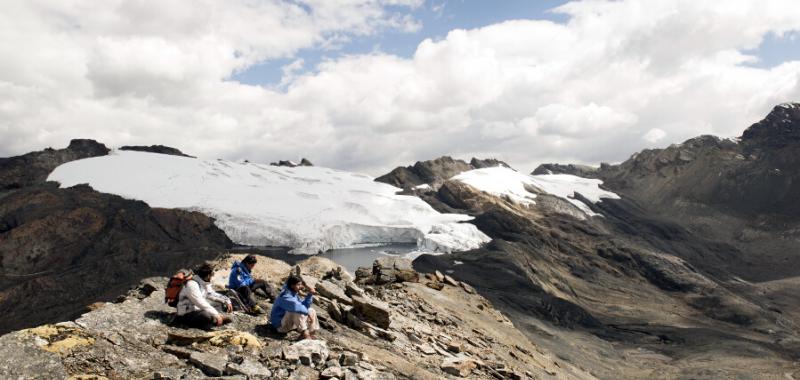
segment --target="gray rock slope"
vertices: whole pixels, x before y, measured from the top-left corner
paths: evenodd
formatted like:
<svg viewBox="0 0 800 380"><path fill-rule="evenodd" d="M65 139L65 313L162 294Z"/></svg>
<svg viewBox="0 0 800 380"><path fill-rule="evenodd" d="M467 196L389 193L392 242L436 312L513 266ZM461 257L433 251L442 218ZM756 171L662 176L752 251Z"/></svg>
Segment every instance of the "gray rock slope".
<svg viewBox="0 0 800 380"><path fill-rule="evenodd" d="M418 271L445 270L457 279L471 284L535 340L558 353L565 361L581 365L600 378L738 378L781 378L800 375L792 364L800 355L797 325L800 305L788 289L797 284L798 227L793 209L798 204L796 152L797 106L786 105L777 107L766 119L750 128L739 142L703 136L663 150L641 152L619 166L604 165L596 170L565 165L541 167L548 170L587 175L607 181L604 186L622 195L622 199L586 204L603 216L580 220L566 201L540 196L535 206L527 207L483 193L461 183L447 181L425 200L437 207L476 216L473 223L494 239L486 248L444 256L422 256L413 262Z"/></svg>
<svg viewBox="0 0 800 380"><path fill-rule="evenodd" d="M262 258L259 262L259 273L274 273L276 283L291 272L300 272L306 281L330 292L317 296L315 305L323 327L318 340L295 342L296 332L284 337L271 334L265 326L266 318L235 313L232 323L208 332L184 328L171 322L172 309L163 303L165 277L148 279L116 302L102 304L74 321L41 326L4 335L0 339L0 377L4 378L187 379L227 376L238 379L434 379L461 378L487 379L506 378L529 379L537 378L592 379L586 372L564 363L531 342L481 296L451 279L442 284L434 274L427 277L415 273L404 281L399 276L385 277L389 272L411 274L408 264L391 263L383 269L384 275L353 278L328 260L313 257L293 268L281 261ZM225 267L218 277L225 278Z"/></svg>

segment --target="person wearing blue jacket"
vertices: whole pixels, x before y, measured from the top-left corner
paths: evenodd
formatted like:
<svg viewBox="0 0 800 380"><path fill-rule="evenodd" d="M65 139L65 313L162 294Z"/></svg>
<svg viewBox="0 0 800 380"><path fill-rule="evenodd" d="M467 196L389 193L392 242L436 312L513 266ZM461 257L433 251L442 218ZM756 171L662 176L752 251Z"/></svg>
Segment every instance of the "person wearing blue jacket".
<svg viewBox="0 0 800 380"><path fill-rule="evenodd" d="M257 262L255 255L248 255L240 262L236 260L232 266L229 278L228 288L236 291L240 297L250 313L259 314L263 312L256 302L254 295L255 291L261 289L271 301L275 299L275 295L274 290L268 282L260 279L256 279L252 277L251 273Z"/></svg>
<svg viewBox="0 0 800 380"><path fill-rule="evenodd" d="M282 290L273 304L270 319L270 323L278 332L285 333L292 331L299 331L302 335L302 339L316 339L315 334L320 328L316 313L312 307L313 299L313 295L316 294L315 288L307 287L308 294L305 298L301 300L299 293L305 286L302 280L296 276L290 276Z"/></svg>

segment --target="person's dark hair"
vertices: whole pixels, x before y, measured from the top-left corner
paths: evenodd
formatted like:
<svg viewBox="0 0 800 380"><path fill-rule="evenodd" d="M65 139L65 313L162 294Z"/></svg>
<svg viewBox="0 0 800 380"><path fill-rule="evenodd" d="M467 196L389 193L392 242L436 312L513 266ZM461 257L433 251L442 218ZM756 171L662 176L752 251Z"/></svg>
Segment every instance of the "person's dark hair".
<svg viewBox="0 0 800 380"><path fill-rule="evenodd" d="M255 256L253 255L248 255L241 261L245 264L256 264L257 262L257 260Z"/></svg>
<svg viewBox="0 0 800 380"><path fill-rule="evenodd" d="M287 287L291 288L292 287L297 284L302 282L302 279L296 276L292 275L293 276L289 276L286 282Z"/></svg>
<svg viewBox="0 0 800 380"><path fill-rule="evenodd" d="M205 262L197 267L194 271L195 274L201 278L205 278L209 276L214 273L214 268L212 264L207 262Z"/></svg>

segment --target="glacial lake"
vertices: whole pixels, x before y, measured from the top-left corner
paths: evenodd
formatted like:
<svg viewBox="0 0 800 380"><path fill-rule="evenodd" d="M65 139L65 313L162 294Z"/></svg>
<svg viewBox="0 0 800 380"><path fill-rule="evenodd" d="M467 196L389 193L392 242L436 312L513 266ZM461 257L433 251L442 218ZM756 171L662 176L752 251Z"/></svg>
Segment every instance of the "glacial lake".
<svg viewBox="0 0 800 380"><path fill-rule="evenodd" d="M386 245L374 245L330 250L324 253L317 255L330 259L343 267L353 274L358 267L367 267L371 268L373 263L376 258L384 256L396 256L403 257L408 256L412 259L425 252L419 252L416 244L388 244Z"/></svg>

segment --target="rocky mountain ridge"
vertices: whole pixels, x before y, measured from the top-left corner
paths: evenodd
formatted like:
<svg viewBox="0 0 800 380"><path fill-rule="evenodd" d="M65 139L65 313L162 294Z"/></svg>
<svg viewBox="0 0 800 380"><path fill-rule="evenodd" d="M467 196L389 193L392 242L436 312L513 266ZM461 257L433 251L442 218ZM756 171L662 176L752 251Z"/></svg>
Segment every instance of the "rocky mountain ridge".
<svg viewBox="0 0 800 380"><path fill-rule="evenodd" d="M538 168L536 174L561 173L593 177L605 181L603 186L621 195L623 199L605 199L598 203L582 202L602 216L580 220L569 202L537 195L535 204L524 205L488 194L451 179L420 197L436 207L476 216L474 223L494 240L484 248L442 256L422 256L413 263L421 272L441 267L452 271L453 277L471 284L503 311L534 340L548 347L569 363L579 363L601 378L785 378L799 375L792 363L798 358L797 298L785 296L800 274L795 265L798 241L791 212L798 202L795 179L798 174L797 157L793 131L800 127L792 106L779 106L762 122L750 127L759 130L738 142L705 135L662 150L642 151L618 166L604 165L596 169L574 165L549 165ZM569 329L577 333L567 334L553 326Z"/></svg>
<svg viewBox="0 0 800 380"><path fill-rule="evenodd" d="M509 167L506 163L492 158L488 159L478 159L473 157L469 163L459 159L454 159L448 156L443 156L432 160L424 161L419 161L412 166L402 167L398 167L386 174L375 179L377 182L383 182L408 191L412 190L415 186L426 185L436 188L444 181L462 172L474 169L499 166Z"/></svg>
<svg viewBox="0 0 800 380"><path fill-rule="evenodd" d="M703 135L663 149L644 150L619 165L602 165L594 170L584 170L575 166L551 164L541 166L534 173L547 172L577 174L603 180L606 187L627 197L645 208L648 213L669 219L695 232L717 240L729 242L741 251L758 252L759 260L751 260L732 271L741 278L756 280L772 280L798 273L797 261L786 255L797 251L796 243L800 236L800 204L797 199L800 189L800 103L790 103L777 106L761 121L749 126L738 141Z"/></svg>
<svg viewBox="0 0 800 380"><path fill-rule="evenodd" d="M290 273L299 273L319 290L315 304L323 329L318 333L322 339L296 342L269 332L264 323L266 319L235 312L232 324L207 332L175 326L170 320L172 311L163 301L166 278L148 278L118 301L99 305L73 322L42 326L0 336L0 376L14 378L87 378L102 379L133 378L170 379L227 376L232 379L433 379L469 377L479 379L594 378L581 370L563 363L529 341L484 299L467 286L439 273L424 276L411 270L408 263L393 261L378 265L378 273L354 278L327 259L312 258L293 268L280 261L260 258L257 275L270 274L276 283ZM222 273L231 258L217 263Z"/></svg>
<svg viewBox="0 0 800 380"><path fill-rule="evenodd" d="M0 194L7 191L44 182L51 171L61 164L78 159L107 155L111 150L104 145L93 140L83 139L73 139L67 148L57 150L50 148L41 151L28 153L24 155L6 158L0 158Z"/></svg>

